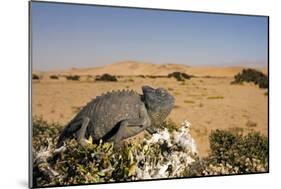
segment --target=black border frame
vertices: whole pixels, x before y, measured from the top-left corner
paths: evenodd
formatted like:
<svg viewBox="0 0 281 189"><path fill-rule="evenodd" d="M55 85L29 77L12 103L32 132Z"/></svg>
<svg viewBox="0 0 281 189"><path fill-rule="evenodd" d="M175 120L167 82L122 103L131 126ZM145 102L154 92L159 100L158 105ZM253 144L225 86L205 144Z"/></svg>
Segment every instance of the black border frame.
<svg viewBox="0 0 281 189"><path fill-rule="evenodd" d="M28 168L29 166L28 175L28 184L29 188L46 188L61 187L74 186L97 185L109 184L126 183L131 183L151 181L172 180L178 180L194 178L206 178L215 177L236 176L253 175L270 173L270 127L269 129L270 121L270 109L269 105L270 101L270 43L270 16L266 15L243 14L233 13L218 12L198 11L185 10L169 9L157 8L137 7L129 6L107 5L96 4L80 3L64 2L50 1L30 0L28 3L28 65L28 74L28 110L29 114L28 119L28 161ZM267 18L267 59L268 81L268 90L267 103L268 122L267 126L268 138L268 147L269 151L268 158L268 170L265 172L245 173L241 174L229 174L215 175L203 176L185 177L169 178L151 179L147 179L131 181L119 181L111 182L89 183L90 184L85 183L64 185L55 185L49 186L33 187L33 170L32 147L32 126L32 83L32 51L33 53L32 44L32 8L31 4L34 3L59 4L70 5L91 6L100 7L123 8L133 9L152 10L162 11L183 12L195 13L212 14L224 15L241 16L263 17Z"/></svg>

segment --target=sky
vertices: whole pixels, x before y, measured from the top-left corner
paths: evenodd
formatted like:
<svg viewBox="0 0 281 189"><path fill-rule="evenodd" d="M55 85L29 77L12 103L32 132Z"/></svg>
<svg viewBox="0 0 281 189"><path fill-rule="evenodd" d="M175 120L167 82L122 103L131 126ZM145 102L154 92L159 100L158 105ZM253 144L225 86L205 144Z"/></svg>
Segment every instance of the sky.
<svg viewBox="0 0 281 189"><path fill-rule="evenodd" d="M32 57L33 69L45 71L51 70L86 67L95 67L122 61L130 60L160 64L167 63L185 64L191 66L256 66L265 67L267 64L267 46L268 40L267 17L201 13L157 10L78 5L52 3L32 2L31 16L32 48Z"/></svg>

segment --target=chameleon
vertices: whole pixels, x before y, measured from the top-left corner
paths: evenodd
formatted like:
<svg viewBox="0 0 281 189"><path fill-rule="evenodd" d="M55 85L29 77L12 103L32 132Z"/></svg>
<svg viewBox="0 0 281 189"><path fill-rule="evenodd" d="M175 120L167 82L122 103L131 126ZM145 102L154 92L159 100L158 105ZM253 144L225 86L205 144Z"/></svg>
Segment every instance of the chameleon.
<svg viewBox="0 0 281 189"><path fill-rule="evenodd" d="M99 140L108 141L113 141L115 146L119 146L124 139L134 136L145 130L152 134L156 132L155 126L161 124L171 112L175 101L174 97L164 88L153 88L149 86L142 86L142 90L143 94L140 94L132 90L121 90L108 92L99 96L92 100L78 112L76 116L68 123L62 131L58 139L57 147L61 147L66 139L75 137L80 144L85 145L90 142L87 138L91 137L93 143L98 143Z"/></svg>

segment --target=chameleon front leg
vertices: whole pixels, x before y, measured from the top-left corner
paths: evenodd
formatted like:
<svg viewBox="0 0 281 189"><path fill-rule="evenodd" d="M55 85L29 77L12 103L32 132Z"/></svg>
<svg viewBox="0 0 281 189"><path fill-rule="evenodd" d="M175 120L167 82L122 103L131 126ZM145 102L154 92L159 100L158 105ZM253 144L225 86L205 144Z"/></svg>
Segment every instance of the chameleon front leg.
<svg viewBox="0 0 281 189"><path fill-rule="evenodd" d="M88 126L90 122L90 119L88 117L84 117L82 120L82 125L80 129L77 133L77 139L80 144L84 146L88 145L86 144L91 144L91 142L85 138L86 131Z"/></svg>
<svg viewBox="0 0 281 189"><path fill-rule="evenodd" d="M115 144L116 147L120 147L122 140L128 138L137 134L143 131L149 127L150 127L151 123L150 119L145 108L146 107L142 107L140 111L140 118L130 119L123 120L120 124L120 126L116 134L113 138L113 140Z"/></svg>

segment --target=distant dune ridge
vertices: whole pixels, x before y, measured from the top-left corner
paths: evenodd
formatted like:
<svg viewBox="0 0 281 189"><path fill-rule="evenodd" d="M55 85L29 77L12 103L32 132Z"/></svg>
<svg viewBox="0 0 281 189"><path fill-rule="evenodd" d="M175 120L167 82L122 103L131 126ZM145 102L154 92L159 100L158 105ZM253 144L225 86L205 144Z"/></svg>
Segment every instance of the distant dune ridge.
<svg viewBox="0 0 281 189"><path fill-rule="evenodd" d="M101 75L107 73L114 75L166 75L175 71L184 72L192 75L199 76L214 76L221 77L225 76L227 77L231 77L240 72L244 67L218 67L214 66L194 67L189 66L181 64L173 64L169 63L165 64L158 64L148 63L133 61L122 61L115 63L99 67L85 68L72 68L67 70L57 71L51 71L47 72L35 71L33 73L41 74L45 73L49 75L54 74L77 75ZM267 68L256 68L267 74Z"/></svg>

